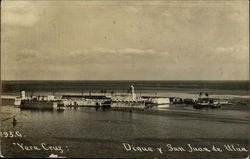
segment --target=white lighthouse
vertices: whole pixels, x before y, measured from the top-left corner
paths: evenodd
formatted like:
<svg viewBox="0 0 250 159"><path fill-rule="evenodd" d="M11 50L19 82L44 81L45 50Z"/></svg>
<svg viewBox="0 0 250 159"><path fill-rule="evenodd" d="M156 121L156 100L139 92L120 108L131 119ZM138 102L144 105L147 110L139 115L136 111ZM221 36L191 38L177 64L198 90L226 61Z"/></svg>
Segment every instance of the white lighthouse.
<svg viewBox="0 0 250 159"><path fill-rule="evenodd" d="M134 91L134 86L132 84L130 87L130 93L132 100L135 100L136 98L135 89Z"/></svg>
<svg viewBox="0 0 250 159"><path fill-rule="evenodd" d="M21 91L20 97L21 95L21 100L24 100L25 98L25 91Z"/></svg>

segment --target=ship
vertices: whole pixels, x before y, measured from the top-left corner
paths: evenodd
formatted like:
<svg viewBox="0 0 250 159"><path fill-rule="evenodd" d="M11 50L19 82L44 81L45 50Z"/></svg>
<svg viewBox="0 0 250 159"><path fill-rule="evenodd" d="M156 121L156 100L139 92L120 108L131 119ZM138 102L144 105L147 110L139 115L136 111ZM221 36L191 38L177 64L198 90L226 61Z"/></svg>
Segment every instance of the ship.
<svg viewBox="0 0 250 159"><path fill-rule="evenodd" d="M35 100L31 99L33 100L22 100L20 106L21 109L57 109L57 102L53 101L43 100Z"/></svg>
<svg viewBox="0 0 250 159"><path fill-rule="evenodd" d="M195 103L193 107L194 109L209 108L220 108L220 105L219 104L214 102L213 99L209 98L209 97L208 93L204 93L200 92L197 102L196 100Z"/></svg>
<svg viewBox="0 0 250 159"><path fill-rule="evenodd" d="M25 95L25 91L21 91L20 98L18 98L17 97L18 101L17 99L18 102L21 98L20 105L17 101L17 103L21 109L40 109L38 110L47 109L55 109L59 108L57 104L57 102L54 98L54 96L37 96L39 97L33 96L33 92L30 98L26 97Z"/></svg>
<svg viewBox="0 0 250 159"><path fill-rule="evenodd" d="M169 106L170 102L170 98L169 97L165 97L149 96L141 96L143 97L141 98L146 100L146 106L148 107L152 107L156 106L158 108L169 108L170 104Z"/></svg>

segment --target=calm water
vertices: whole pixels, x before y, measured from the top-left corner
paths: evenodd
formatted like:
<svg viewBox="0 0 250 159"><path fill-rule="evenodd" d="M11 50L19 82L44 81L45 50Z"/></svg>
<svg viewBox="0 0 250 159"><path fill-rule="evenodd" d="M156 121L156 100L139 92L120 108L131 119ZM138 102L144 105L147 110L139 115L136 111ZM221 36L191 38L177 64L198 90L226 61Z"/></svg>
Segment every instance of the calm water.
<svg viewBox="0 0 250 159"><path fill-rule="evenodd" d="M184 152L168 152L166 145L170 144L187 148L187 144L206 147L211 147L215 145L222 148L224 144L233 144L247 147L248 141L248 127L249 123L248 112L242 111L233 111L234 113L227 111L218 111L202 110L198 111L184 110L180 111L172 109L168 110L148 110L131 112L108 110L98 110L90 108L71 109L67 109L61 112L55 111L32 111L26 110L20 111L18 108L7 106L2 108L4 111L15 112L18 123L14 127L11 120L2 121L2 131L20 131L24 137L22 138L2 138L2 152L7 157L47 157L52 153L70 157L164 157L168 157L172 156L179 157L183 157ZM63 147L64 152L60 153L56 151L24 151L12 144L15 143L23 143L27 145L39 145L42 143L49 145L59 145ZM126 151L121 143L127 143L139 146L162 147L164 154L144 152L145 153ZM231 152L215 153L190 153L186 152L186 155L194 155L189 158L197 158L209 155L214 158L228 158L234 156L244 156L248 153L239 152L229 153Z"/></svg>
<svg viewBox="0 0 250 159"><path fill-rule="evenodd" d="M20 90L24 90L29 94L33 89L33 93L47 92L50 93L63 93L68 92L75 93L88 92L90 91L98 93L102 90L107 90L108 94L112 91L122 93L126 93L130 85L134 85L137 93L158 93L160 94L168 92L180 92L197 93L201 91L205 91L209 93L223 94L240 95L249 95L249 81L2 81L2 94L14 94L19 95Z"/></svg>
<svg viewBox="0 0 250 159"><path fill-rule="evenodd" d="M127 111L103 110L98 110L90 108L68 109L61 111L39 111L21 110L9 104L1 107L1 111L4 118L1 122L1 132L10 131L14 132L19 131L24 137L6 138L2 137L1 144L2 154L6 157L47 157L53 153L61 156L72 157L93 157L97 158L104 157L125 157L133 158L137 157L190 158L226 158L241 158L247 156L248 152L230 152L225 150L224 145L230 144L240 147L248 148L249 126L249 112L245 109L240 110L224 108L216 110L193 110L192 106L180 105L170 105L170 108L161 110L154 109L146 110L138 110L131 113ZM122 81L111 83L109 81L95 82L87 81L67 82L61 82L55 86L57 82L53 81L39 82L6 82L3 91L6 94L18 94L20 89L33 89L40 93L50 94L50 90L54 85L58 92L67 93L77 92L80 87L86 90L98 91L112 86L112 90L118 90L121 92L126 89L131 84L135 85L136 90L141 91L148 90L150 94L156 91L166 93L180 93L183 95L205 89L221 95L237 95L242 96L247 91L245 82L227 84L221 83L227 88L212 88L219 83L210 83L197 82L191 82L177 83L173 81L172 85L168 82L146 82L142 85L142 81L133 82L127 81ZM178 147L182 147L186 150L189 150L188 143L195 147L206 147L210 149L214 146L222 148L223 152L188 152L170 151L168 144ZM143 147L151 147L154 152L127 151L122 143L127 143L131 145ZM62 146L63 153L56 151L45 150L41 148L41 142L47 145ZM42 149L38 151L32 150L22 150L16 143L35 146ZM14 115L18 124L12 125L12 119ZM230 107L239 107L240 105L235 104ZM157 148L162 148L162 155ZM193 88L188 86L193 83ZM230 90L234 93L229 94ZM179 89L182 85L183 89Z"/></svg>

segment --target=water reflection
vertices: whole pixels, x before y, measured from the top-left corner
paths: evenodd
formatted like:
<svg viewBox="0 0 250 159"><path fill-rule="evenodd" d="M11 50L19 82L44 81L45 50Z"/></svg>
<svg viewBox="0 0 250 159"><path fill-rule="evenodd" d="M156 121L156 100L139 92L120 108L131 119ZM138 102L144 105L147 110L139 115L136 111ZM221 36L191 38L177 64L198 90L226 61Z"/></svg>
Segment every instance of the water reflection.
<svg viewBox="0 0 250 159"><path fill-rule="evenodd" d="M162 104L164 105L159 105L155 108L160 109L166 109L170 108L170 104Z"/></svg>

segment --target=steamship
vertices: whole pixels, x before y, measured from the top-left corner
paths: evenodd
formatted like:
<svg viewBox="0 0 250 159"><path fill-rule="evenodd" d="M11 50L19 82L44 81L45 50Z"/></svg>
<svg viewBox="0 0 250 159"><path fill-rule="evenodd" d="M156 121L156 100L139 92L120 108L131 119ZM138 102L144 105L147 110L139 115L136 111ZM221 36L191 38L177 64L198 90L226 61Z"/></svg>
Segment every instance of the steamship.
<svg viewBox="0 0 250 159"><path fill-rule="evenodd" d="M21 93L20 97L15 99L15 105L19 105L19 108L24 109L54 109L58 108L57 103L57 102L54 97L55 96L40 96L36 97L32 95L31 96L30 98L26 97L25 96L25 91L21 91Z"/></svg>

